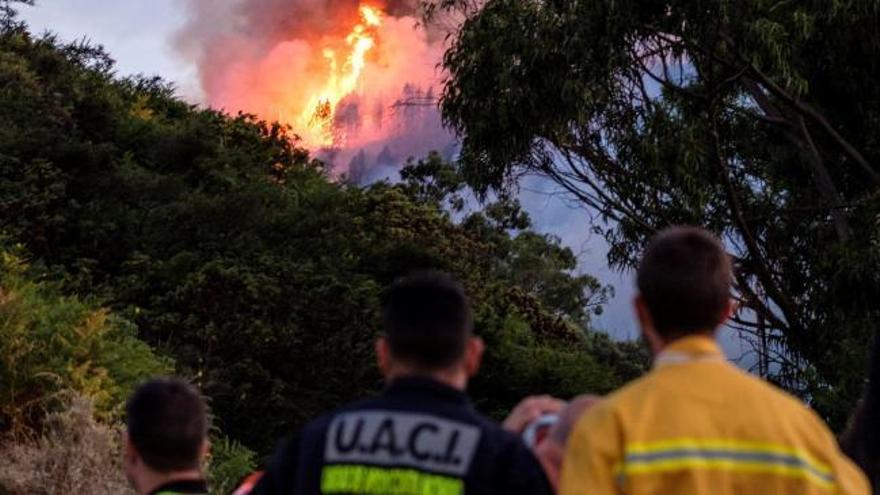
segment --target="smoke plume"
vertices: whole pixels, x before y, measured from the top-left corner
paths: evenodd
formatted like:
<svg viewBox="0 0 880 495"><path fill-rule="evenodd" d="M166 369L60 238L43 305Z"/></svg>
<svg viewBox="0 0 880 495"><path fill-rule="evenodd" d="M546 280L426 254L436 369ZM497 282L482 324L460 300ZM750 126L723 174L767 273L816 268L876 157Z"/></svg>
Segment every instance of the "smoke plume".
<svg viewBox="0 0 880 495"><path fill-rule="evenodd" d="M186 0L189 15L187 23L175 40L180 53L197 64L206 104L232 113L241 111L291 125L307 147L333 163L338 172L348 172L354 179L366 180L390 173L380 168L399 165L409 156L422 156L431 150L450 151L453 138L443 130L435 102L441 79L439 64L444 49L442 33L433 33L420 26L415 0ZM373 10L381 14L374 21Z"/></svg>

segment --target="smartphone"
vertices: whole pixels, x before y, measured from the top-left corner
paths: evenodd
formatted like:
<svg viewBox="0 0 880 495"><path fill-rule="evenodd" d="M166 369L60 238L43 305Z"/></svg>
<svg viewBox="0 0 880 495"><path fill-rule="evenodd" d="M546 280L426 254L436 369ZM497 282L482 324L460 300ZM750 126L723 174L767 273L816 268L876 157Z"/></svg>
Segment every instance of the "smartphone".
<svg viewBox="0 0 880 495"><path fill-rule="evenodd" d="M522 434L523 439L527 446L534 448L546 438L551 428L558 422L559 418L557 414L545 414L540 417L526 426Z"/></svg>

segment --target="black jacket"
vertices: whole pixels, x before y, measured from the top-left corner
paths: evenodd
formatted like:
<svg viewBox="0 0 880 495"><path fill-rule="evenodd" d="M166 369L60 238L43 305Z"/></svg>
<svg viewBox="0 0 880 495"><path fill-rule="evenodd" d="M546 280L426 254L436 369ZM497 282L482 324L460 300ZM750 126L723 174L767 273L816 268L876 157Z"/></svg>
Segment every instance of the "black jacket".
<svg viewBox="0 0 880 495"><path fill-rule="evenodd" d="M183 480L181 481L173 481L161 486L150 492L150 495L175 495L198 494L209 494L207 483L203 480Z"/></svg>
<svg viewBox="0 0 880 495"><path fill-rule="evenodd" d="M538 462L518 437L475 411L464 393L434 381L417 378L395 380L379 397L353 404L317 419L279 449L253 494L317 495L322 494L426 495L551 494L551 488Z"/></svg>

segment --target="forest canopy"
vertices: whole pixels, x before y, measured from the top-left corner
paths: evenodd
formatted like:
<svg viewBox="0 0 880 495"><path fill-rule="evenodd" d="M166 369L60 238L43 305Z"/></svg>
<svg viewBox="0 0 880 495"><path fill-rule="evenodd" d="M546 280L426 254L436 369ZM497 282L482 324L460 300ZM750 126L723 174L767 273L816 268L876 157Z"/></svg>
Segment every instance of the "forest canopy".
<svg viewBox="0 0 880 495"><path fill-rule="evenodd" d="M76 389L112 411L132 382L168 368L193 380L208 397L218 431L265 456L278 440L320 412L379 389L380 378L372 360L373 342L379 331L378 300L382 288L411 269L445 269L462 280L474 302L478 332L490 345L485 370L471 388L479 409L499 417L525 394L540 392L567 397L586 391L605 393L640 373L648 359L638 343L617 343L592 328L590 316L601 308L608 290L593 277L577 273L576 257L554 237L535 232L517 202L504 198L480 210L456 210L465 183L454 167L435 154L409 163L399 182L359 186L333 177L327 167L300 148L289 129L246 115L230 115L193 106L175 98L173 88L159 79L119 78L105 52L86 43L63 44L52 36L35 36L13 21L0 30L0 230L10 272L1 281L0 314L18 314L10 295L29 287L51 287L52 299L29 307L28 338L54 340L43 321L58 310L70 315L58 328L75 328L84 317L95 329L89 342L72 341L56 352L58 361L78 357L96 366L124 351L138 359L111 359L101 380ZM4 393L0 422L6 434L16 416L15 397ZM33 432L40 432L42 414L27 419ZM58 387L76 387L77 381L65 380ZM38 373L40 368L18 370L18 374Z"/></svg>

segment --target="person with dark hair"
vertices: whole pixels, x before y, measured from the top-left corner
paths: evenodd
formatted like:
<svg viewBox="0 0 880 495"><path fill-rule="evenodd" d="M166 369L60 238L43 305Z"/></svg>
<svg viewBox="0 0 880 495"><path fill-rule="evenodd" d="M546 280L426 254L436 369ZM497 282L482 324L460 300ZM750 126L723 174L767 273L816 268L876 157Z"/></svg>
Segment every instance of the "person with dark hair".
<svg viewBox="0 0 880 495"><path fill-rule="evenodd" d="M560 481L560 495L663 494L813 494L828 493L861 495L871 493L867 481L857 467L841 453L834 437L822 420L799 400L728 363L715 340L716 332L735 310L731 297L733 274L730 257L719 240L704 230L690 227L676 227L660 232L649 244L638 266L635 307L643 336L655 357L653 370L592 407L578 423L568 443Z"/></svg>
<svg viewBox="0 0 880 495"><path fill-rule="evenodd" d="M479 369L484 349L483 341L474 335L472 310L462 287L448 275L429 271L403 278L387 289L382 300L383 334L378 338L375 348L379 368L386 380L386 387L380 396L343 407L310 423L291 440L282 445L253 494L356 494L431 495L548 494L552 491L538 462L519 437L477 413L470 404L465 392L468 381Z"/></svg>
<svg viewBox="0 0 880 495"><path fill-rule="evenodd" d="M126 429L124 443L123 466L127 477L138 494L151 495L203 494L208 492L202 469L202 464L209 448L208 433L208 422L205 404L199 393L191 385L176 379L154 379L139 387L128 400L126 407Z"/></svg>
<svg viewBox="0 0 880 495"><path fill-rule="evenodd" d="M863 396L852 415L848 426L840 438L841 448L863 471L869 479L875 492L880 492L880 332L874 336L874 341L870 356L868 374L868 382Z"/></svg>

